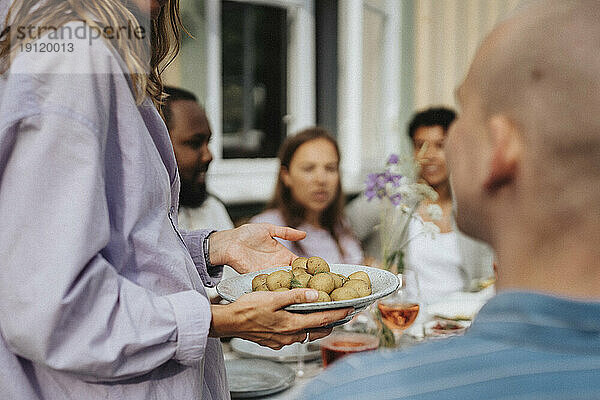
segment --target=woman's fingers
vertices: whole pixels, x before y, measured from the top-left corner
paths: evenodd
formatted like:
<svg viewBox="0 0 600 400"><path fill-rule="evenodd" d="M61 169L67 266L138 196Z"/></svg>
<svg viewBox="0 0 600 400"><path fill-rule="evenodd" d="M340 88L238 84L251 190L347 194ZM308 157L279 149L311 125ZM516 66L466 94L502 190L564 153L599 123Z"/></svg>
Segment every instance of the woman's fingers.
<svg viewBox="0 0 600 400"><path fill-rule="evenodd" d="M245 336L244 339L250 340L255 342L261 345L277 350L284 346L292 344L298 342L302 342L306 340L307 333L303 331L289 334L254 334ZM322 336L318 336L322 333L317 333L315 337L324 337ZM313 337L311 332L309 338Z"/></svg>
<svg viewBox="0 0 600 400"><path fill-rule="evenodd" d="M312 342L312 341L320 339L330 334L332 330L331 328L314 329L307 331L303 331L292 334L254 334L245 338L267 347L277 350L284 346L299 342L305 342L308 334L308 340Z"/></svg>
<svg viewBox="0 0 600 400"><path fill-rule="evenodd" d="M353 312L354 308L342 308L338 309L301 314L291 313L289 325L294 326L298 326L299 328L307 330L317 328L321 328L343 319Z"/></svg>
<svg viewBox="0 0 600 400"><path fill-rule="evenodd" d="M312 341L320 339L327 336L331 333L332 329L333 328L321 328L319 329L310 330L309 335L309 341L313 342Z"/></svg>
<svg viewBox="0 0 600 400"><path fill-rule="evenodd" d="M272 237L277 237L286 240L295 241L303 239L306 237L306 232L287 227L278 226L274 225L270 225L269 228Z"/></svg>
<svg viewBox="0 0 600 400"><path fill-rule="evenodd" d="M342 308L337 309L307 313L299 314L300 313L287 312L287 324L285 324L288 331L295 331L303 329L319 328L340 320L344 318L353 312L353 308ZM280 310L287 306L292 304L312 302L316 301L319 292L313 289L294 289L292 290L283 292L269 293L272 302L271 304L274 310Z"/></svg>
<svg viewBox="0 0 600 400"><path fill-rule="evenodd" d="M313 289L299 289L301 288L288 291L280 292L275 292L269 293L270 297L271 295L272 305L275 310L281 309L289 305L300 303L310 303L316 301L318 297L318 292Z"/></svg>

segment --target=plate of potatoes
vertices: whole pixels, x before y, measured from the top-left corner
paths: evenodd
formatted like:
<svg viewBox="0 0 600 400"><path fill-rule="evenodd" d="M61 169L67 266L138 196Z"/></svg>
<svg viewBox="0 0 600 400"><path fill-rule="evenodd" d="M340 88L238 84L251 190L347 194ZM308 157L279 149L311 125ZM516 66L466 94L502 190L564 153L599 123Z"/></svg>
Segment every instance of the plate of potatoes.
<svg viewBox="0 0 600 400"><path fill-rule="evenodd" d="M217 286L217 291L222 298L231 302L236 300L244 294L254 291L285 291L297 288L311 288L317 290L319 294L318 301L311 303L298 303L286 307L286 311L303 312L309 312L348 307L354 307L357 313L378 299L387 296L396 290L399 284L397 277L389 271L366 266L345 264L329 264L322 258L316 257L300 257L294 260L291 266L275 267L238 276L221 281Z"/></svg>

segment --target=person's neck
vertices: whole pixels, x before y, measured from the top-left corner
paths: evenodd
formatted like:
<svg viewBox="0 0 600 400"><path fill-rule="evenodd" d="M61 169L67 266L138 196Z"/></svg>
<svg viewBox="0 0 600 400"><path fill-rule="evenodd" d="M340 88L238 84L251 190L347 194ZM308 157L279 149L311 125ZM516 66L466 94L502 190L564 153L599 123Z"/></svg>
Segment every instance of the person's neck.
<svg viewBox="0 0 600 400"><path fill-rule="evenodd" d="M312 211L306 210L304 218L306 223L317 228L322 228L320 221L321 213L316 212Z"/></svg>
<svg viewBox="0 0 600 400"><path fill-rule="evenodd" d="M433 186L433 189L437 192L438 196L437 204L438 203L444 203L451 202L452 200L450 185L448 179L444 182L439 184L440 185Z"/></svg>
<svg viewBox="0 0 600 400"><path fill-rule="evenodd" d="M600 233L597 226L590 223L574 224L569 228L558 229L533 223L522 223L519 229L508 231L503 235L498 235L493 245L498 255L498 290L518 289L541 292L577 299L600 300L600 245Z"/></svg>

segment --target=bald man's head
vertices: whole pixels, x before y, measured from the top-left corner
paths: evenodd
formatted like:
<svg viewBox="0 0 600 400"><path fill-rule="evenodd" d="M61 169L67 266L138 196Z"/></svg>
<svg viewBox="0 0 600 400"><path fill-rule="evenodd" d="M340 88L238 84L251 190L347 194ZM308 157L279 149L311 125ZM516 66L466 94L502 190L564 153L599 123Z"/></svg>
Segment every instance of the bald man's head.
<svg viewBox="0 0 600 400"><path fill-rule="evenodd" d="M480 93L483 111L486 117L500 113L506 114L522 127L525 134L543 140L544 148L558 155L564 151L569 158L573 150L590 149L589 145L600 140L600 2L596 0L582 1L559 0L536 2L499 26L485 41L473 64L470 74L476 91Z"/></svg>
<svg viewBox="0 0 600 400"><path fill-rule="evenodd" d="M456 185L459 213L470 206L461 204L460 198L479 204L498 198L498 191L512 184L513 196L530 197L520 200L532 202L536 193L539 201L547 205L546 211L551 214L563 206L571 212L600 199L600 80L600 2L594 0L584 1L561 0L537 2L523 9L497 27L486 39L478 51L466 79L456 92L463 111L456 124L455 135L451 134L450 142L456 142L452 136L465 136L460 144L455 143L454 150L462 157L469 157L474 160L470 166L450 153L449 160ZM462 187L460 183L470 173L485 189ZM473 208L470 213L477 216L472 224L483 222L489 215ZM478 131L476 136L463 135L468 131Z"/></svg>

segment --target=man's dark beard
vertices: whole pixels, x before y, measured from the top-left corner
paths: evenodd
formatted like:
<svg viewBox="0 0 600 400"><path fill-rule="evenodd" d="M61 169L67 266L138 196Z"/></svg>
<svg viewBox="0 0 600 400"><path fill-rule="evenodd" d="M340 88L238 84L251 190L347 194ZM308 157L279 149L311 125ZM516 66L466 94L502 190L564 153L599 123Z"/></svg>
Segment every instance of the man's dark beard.
<svg viewBox="0 0 600 400"><path fill-rule="evenodd" d="M179 199L180 206L194 208L200 207L204 202L208 195L206 188L206 184L193 183L185 182L182 179L181 184Z"/></svg>

